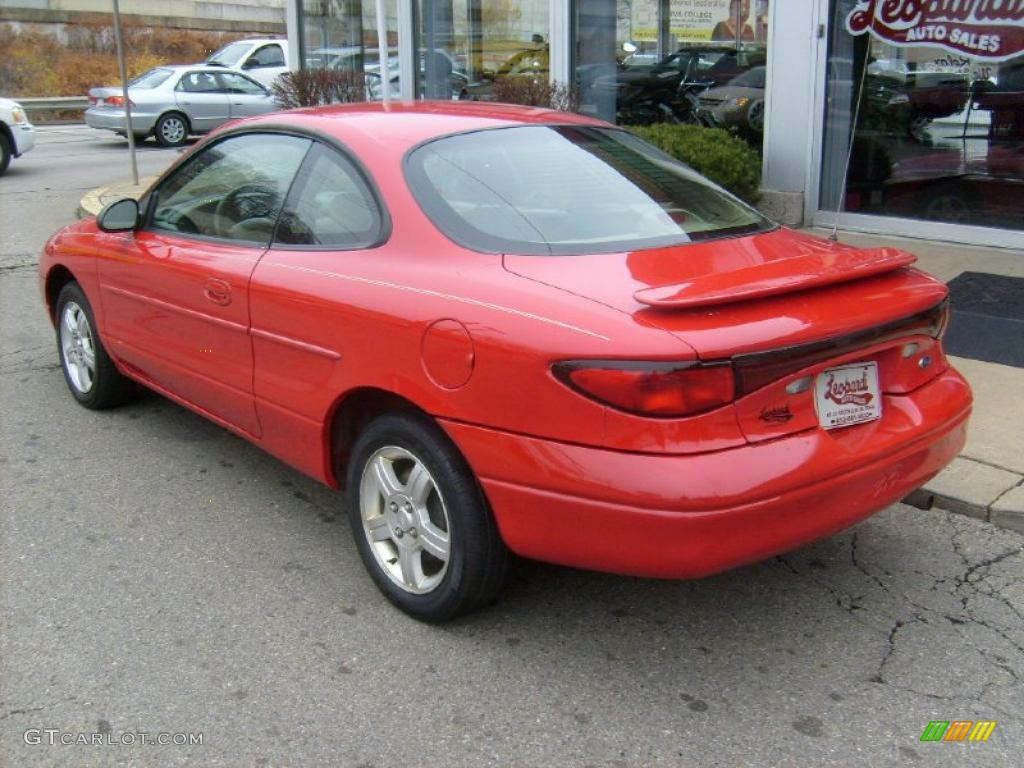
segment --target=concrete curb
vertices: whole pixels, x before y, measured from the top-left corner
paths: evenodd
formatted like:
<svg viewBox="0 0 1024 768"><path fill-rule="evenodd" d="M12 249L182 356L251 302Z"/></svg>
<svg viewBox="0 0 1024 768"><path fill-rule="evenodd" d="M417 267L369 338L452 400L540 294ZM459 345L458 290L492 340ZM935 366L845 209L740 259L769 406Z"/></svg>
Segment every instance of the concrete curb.
<svg viewBox="0 0 1024 768"><path fill-rule="evenodd" d="M146 192L156 178L156 176L141 177L139 185L134 185L131 181L117 183L93 189L88 192L81 198L77 208L76 214L78 218L93 217L97 215L105 205L115 200L127 197L137 199Z"/></svg>
<svg viewBox="0 0 1024 768"><path fill-rule="evenodd" d="M992 464L962 455L956 458L947 468L928 483L905 498L903 502L921 509L935 508L980 519L1002 528L1024 533L1024 475ZM153 176L140 179L140 185L122 182L91 190L82 197L77 212L79 218L97 215L108 202L125 197L139 198L157 177Z"/></svg>
<svg viewBox="0 0 1024 768"><path fill-rule="evenodd" d="M926 485L909 495L903 502L922 509L937 508L987 521L999 527L1024 533L1024 475L961 455Z"/></svg>

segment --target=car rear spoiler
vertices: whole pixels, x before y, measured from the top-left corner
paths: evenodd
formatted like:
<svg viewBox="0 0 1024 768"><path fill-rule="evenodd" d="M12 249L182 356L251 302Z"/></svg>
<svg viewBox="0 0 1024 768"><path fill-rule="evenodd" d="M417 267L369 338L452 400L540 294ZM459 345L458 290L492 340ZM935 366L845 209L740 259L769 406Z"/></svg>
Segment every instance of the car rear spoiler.
<svg viewBox="0 0 1024 768"><path fill-rule="evenodd" d="M651 307L679 309L727 304L857 280L907 267L916 261L917 257L902 250L891 248L837 252L823 252L786 259L775 260L730 271L709 273L683 282L642 289L633 293L636 300Z"/></svg>

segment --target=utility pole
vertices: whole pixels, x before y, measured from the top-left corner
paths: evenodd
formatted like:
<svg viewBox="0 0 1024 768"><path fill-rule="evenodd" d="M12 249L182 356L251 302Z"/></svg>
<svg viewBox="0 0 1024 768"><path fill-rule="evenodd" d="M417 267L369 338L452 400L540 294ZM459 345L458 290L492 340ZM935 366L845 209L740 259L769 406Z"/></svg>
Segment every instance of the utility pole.
<svg viewBox="0 0 1024 768"><path fill-rule="evenodd" d="M390 107L390 73L388 65L388 47L386 19L384 15L384 9L383 0L376 0L376 22L378 38L378 48L381 84L382 88L382 102L386 110Z"/></svg>
<svg viewBox="0 0 1024 768"><path fill-rule="evenodd" d="M127 73L124 51L121 20L118 0L113 0L114 31L119 70L122 83L122 92L124 104L126 123L126 137L128 141L131 166L134 185L138 186L139 179L135 147L134 134L131 117L131 103L129 99Z"/></svg>

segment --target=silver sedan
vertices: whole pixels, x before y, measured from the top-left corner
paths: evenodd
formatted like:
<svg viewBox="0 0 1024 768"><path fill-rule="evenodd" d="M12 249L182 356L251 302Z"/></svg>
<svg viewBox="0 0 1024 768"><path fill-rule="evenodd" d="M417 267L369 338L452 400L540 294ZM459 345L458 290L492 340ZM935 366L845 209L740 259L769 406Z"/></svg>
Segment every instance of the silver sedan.
<svg viewBox="0 0 1024 768"><path fill-rule="evenodd" d="M128 92L131 108L132 131L138 141L152 135L164 146L182 145L190 135L206 133L229 120L271 112L281 108L264 86L244 74L211 67L174 65L155 68L130 82ZM91 127L112 130L121 135L127 134L126 120L122 89L118 87L92 88L89 93L90 106L85 112L85 121Z"/></svg>

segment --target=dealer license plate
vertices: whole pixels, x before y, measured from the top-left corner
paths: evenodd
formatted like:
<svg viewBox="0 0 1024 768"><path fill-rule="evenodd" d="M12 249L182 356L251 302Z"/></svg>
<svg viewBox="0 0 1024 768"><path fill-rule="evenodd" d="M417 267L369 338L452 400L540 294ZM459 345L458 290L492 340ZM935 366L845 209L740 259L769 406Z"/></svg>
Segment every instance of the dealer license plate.
<svg viewBox="0 0 1024 768"><path fill-rule="evenodd" d="M815 403L820 425L826 429L833 429L870 421L881 418L881 403L876 362L861 362L825 370L817 376L815 387Z"/></svg>

